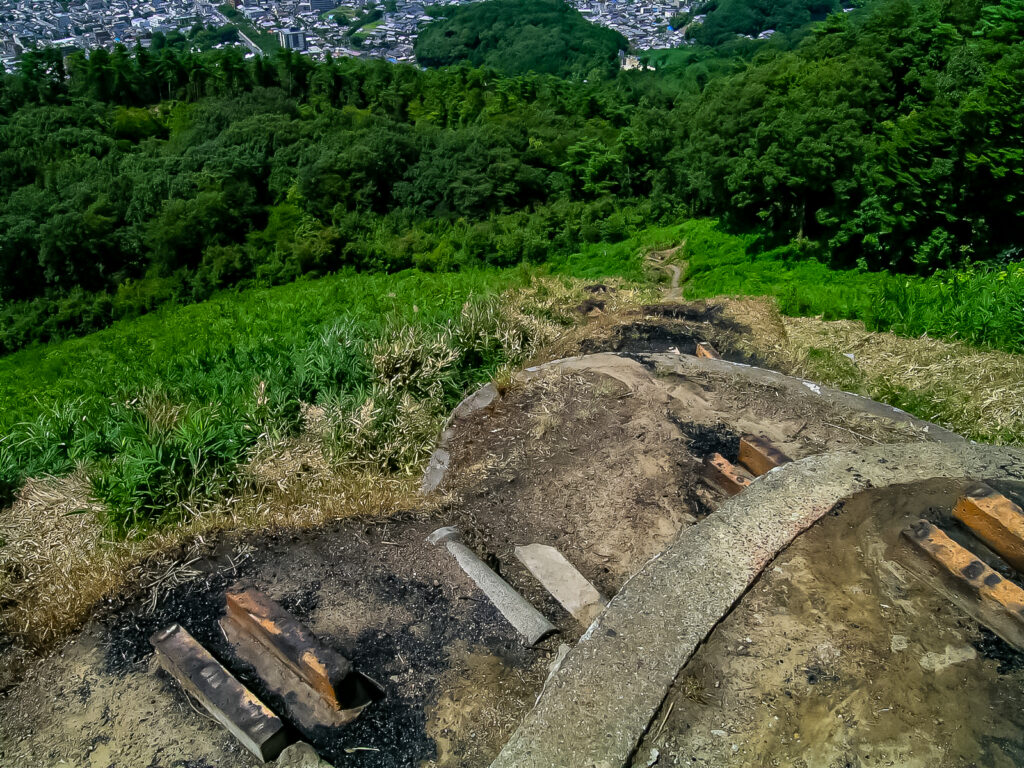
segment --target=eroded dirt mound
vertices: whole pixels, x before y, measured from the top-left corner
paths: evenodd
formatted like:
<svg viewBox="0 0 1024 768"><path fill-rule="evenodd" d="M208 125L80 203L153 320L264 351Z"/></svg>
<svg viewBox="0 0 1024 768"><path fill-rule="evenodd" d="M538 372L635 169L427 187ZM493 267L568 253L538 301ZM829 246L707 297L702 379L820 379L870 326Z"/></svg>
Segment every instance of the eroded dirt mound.
<svg viewBox="0 0 1024 768"><path fill-rule="evenodd" d="M949 511L964 486L949 480L864 493L842 506L797 540L774 563L685 666L637 753L634 765L856 767L887 765L939 768L979 765L1010 768L1024 763L1024 658L913 576L901 563L918 554L908 551L899 534L908 523L924 516L954 531Z"/></svg>

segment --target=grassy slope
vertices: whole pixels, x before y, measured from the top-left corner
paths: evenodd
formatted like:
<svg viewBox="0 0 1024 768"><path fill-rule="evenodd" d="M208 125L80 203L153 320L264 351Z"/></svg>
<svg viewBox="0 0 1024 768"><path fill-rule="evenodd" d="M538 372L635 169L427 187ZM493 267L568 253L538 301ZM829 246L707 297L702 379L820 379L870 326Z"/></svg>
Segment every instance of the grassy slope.
<svg viewBox="0 0 1024 768"><path fill-rule="evenodd" d="M0 432L7 432L16 423L35 419L58 403L76 400L92 401L134 397L141 389L165 388L183 397L209 400L223 393L226 381L235 386L238 372L264 377L291 366L291 352L317 335L326 322L343 320L356 324L365 337L377 336L386 318L432 322L453 316L470 296L485 296L526 281L526 272L492 270L439 276L413 271L393 275L371 274L341 274L321 279L238 294L227 293L204 303L180 307L170 306L140 318L119 322L110 328L83 338L32 348L0 359L0 399L10 404L0 415Z"/></svg>
<svg viewBox="0 0 1024 768"><path fill-rule="evenodd" d="M395 275L347 273L272 289L222 295L202 304L168 308L81 339L26 350L0 360L0 504L8 500L26 476L61 474L85 463L96 496L111 509L113 527L121 532L165 515L185 497L214 495L231 484L233 468L247 457L262 434L285 434L298 428L301 403L324 404L337 415L341 456L408 473L417 464L436 420L472 385L491 376L502 365L516 362L536 340L533 320L507 319L495 296L534 283L535 269L522 267L437 274L409 271ZM784 314L860 319L870 328L911 336L928 334L1016 352L1024 350L1024 270L1012 265L1000 271L966 271L925 280L853 271L833 271L814 261L789 259L789 248L758 254L751 239L725 234L710 220L647 229L619 243L598 243L547 264L544 271L593 281L616 275L637 282L645 279L641 253L686 241L686 295L691 298L728 294L775 296ZM902 406L914 406L912 389L883 391L865 385L868 393ZM530 312L558 313L541 300ZM927 416L928 402L909 408Z"/></svg>
<svg viewBox="0 0 1024 768"><path fill-rule="evenodd" d="M926 335L1017 353L1024 353L1024 263L1011 263L1002 268L974 268L938 273L929 279L854 270L833 270L814 260L792 258L793 249L785 247L765 252L757 250L752 236L733 236L720 231L713 220L688 221L681 229L687 244L684 257L688 262L685 295L693 299L721 295L768 295L777 297L780 311L791 316L820 316L824 319L861 319L869 330L889 331L911 337Z"/></svg>
<svg viewBox="0 0 1024 768"><path fill-rule="evenodd" d="M0 399L8 405L0 413L0 506L8 502L26 477L63 474L85 465L94 497L106 504L110 528L120 534L176 518L179 505L186 498L212 498L232 484L236 465L245 461L263 435L285 435L299 428L302 403L325 405L336 420L331 450L345 461L373 464L384 471L410 472L419 463L442 415L475 383L491 378L500 366L520 362L566 307L543 295L559 283L536 281L537 269L525 266L438 274L410 270L395 275L346 273L271 289L224 294L201 304L167 308L86 337L30 349L0 359ZM640 253L649 246L678 238L678 228L652 229L614 245L599 244L549 265L544 271L566 276L643 278ZM510 289L533 291L531 306L511 309L501 304Z"/></svg>
<svg viewBox="0 0 1024 768"><path fill-rule="evenodd" d="M133 398L141 389L165 388L187 398L212 399L224 391L226 379L236 384L235 372L244 369L266 378L278 369L291 367L294 349L315 338L325 324L346 321L359 326L361 337L378 337L385 323L399 320L424 324L441 322L456 315L467 298L488 296L528 284L535 272L523 267L436 274L411 270L393 275L344 273L316 280L237 294L227 292L199 305L170 306L85 337L28 349L0 358L0 400L7 405L0 413L0 435L10 431L17 423L34 420L60 403L83 400L106 403L111 398ZM551 260L545 272L585 279L616 277L638 282L646 280L641 256L644 249L676 243L685 231L685 226L650 228L618 243L595 243L575 254Z"/></svg>
<svg viewBox="0 0 1024 768"><path fill-rule="evenodd" d="M388 447L372 457L395 470L405 470L420 458L424 434L434 429L433 419L472 382L488 376L506 359L500 346L471 338L472 355L453 353L442 337L451 326L466 332L461 316L464 302L476 302L486 330L494 330L497 319L488 313L486 298L529 279L526 270L431 275L412 271L396 275L342 275L237 295L226 295L202 304L166 309L86 337L28 350L0 359L0 400L10 404L0 415L0 505L8 502L25 477L63 474L85 464L95 498L106 504L106 524L120 535L179 518L181 502L191 498L212 499L233 485L236 465L245 461L264 435L286 434L298 429L302 402L333 402L340 413L354 413L370 397L377 404L358 435L342 432L339 448L345 455L376 441ZM394 387L385 390L389 377L409 383L411 401ZM394 368L386 375L374 370L374 350L383 354L380 365ZM431 369L432 355L445 363Z"/></svg>

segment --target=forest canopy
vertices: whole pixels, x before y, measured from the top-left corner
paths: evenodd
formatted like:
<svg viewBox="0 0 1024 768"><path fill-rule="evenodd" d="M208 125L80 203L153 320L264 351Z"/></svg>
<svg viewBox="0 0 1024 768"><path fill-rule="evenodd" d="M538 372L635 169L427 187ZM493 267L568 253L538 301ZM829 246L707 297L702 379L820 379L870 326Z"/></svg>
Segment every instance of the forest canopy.
<svg viewBox="0 0 1024 768"><path fill-rule="evenodd" d="M739 35L756 36L765 31L786 34L797 32L813 21L822 21L830 14L841 9L839 0L711 0L690 12L673 20L678 27L687 24L695 17L701 15L705 17L701 23L693 25L688 31L690 37L702 45L715 46L725 44Z"/></svg>
<svg viewBox="0 0 1024 768"><path fill-rule="evenodd" d="M617 58L619 51L628 49L629 43L621 34L586 21L579 12L561 0L491 0L484 2L442 8L443 17L420 30L414 48L417 59L422 65L435 67L467 62L474 66L492 68L502 73L514 75L532 72L567 77L604 77L613 74L618 65Z"/></svg>
<svg viewBox="0 0 1024 768"><path fill-rule="evenodd" d="M795 242L793 257L816 257L830 266L922 274L969 263L1020 260L1024 186L1024 0L888 0L822 21L793 50L767 42L737 56L731 47L693 47L676 65L584 81L533 73L514 76L467 64L432 70L357 59L315 61L286 50L248 60L237 47L198 53L182 48L96 50L64 58L54 50L26 52L17 71L0 79L0 353L98 328L169 302L203 301L217 290L276 284L346 268L392 271L414 266L433 271L544 261L591 243L620 241L638 227L698 215L716 216L732 231L755 233L767 244Z"/></svg>

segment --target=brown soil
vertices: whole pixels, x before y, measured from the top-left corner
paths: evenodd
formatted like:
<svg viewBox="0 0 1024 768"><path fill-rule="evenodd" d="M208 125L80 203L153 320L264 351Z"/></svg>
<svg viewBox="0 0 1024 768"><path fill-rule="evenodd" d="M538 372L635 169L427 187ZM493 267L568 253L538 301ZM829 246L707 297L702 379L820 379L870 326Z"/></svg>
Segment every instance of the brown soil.
<svg viewBox="0 0 1024 768"><path fill-rule="evenodd" d="M1024 764L1024 657L983 629L901 564L916 556L898 535L909 522L925 516L967 541L948 515L961 486L949 481L860 494L802 536L781 555L684 667L636 754L634 766L794 766L840 768L894 765L927 768L1008 767Z"/></svg>

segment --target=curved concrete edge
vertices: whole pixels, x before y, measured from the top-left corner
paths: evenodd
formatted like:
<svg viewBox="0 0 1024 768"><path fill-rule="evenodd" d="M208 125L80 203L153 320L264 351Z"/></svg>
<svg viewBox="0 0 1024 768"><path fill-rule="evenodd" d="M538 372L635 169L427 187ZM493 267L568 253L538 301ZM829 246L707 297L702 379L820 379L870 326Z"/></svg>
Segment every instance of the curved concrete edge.
<svg viewBox="0 0 1024 768"><path fill-rule="evenodd" d="M444 479L450 464L450 454L448 446L454 434L454 427L457 422L480 410L489 406L500 396L494 382L485 384L463 399L450 414L424 472L420 487L420 494L427 494L435 490Z"/></svg>
<svg viewBox="0 0 1024 768"><path fill-rule="evenodd" d="M772 370L730 361L660 353L653 353L640 356L661 369L684 374L696 371L702 371L725 374L756 383L769 384L800 394L812 393L833 404L851 410L894 421L908 424L920 430L937 442L961 442L965 439L956 433L938 425L918 418L900 409L857 394L831 388L810 380L791 376Z"/></svg>
<svg viewBox="0 0 1024 768"><path fill-rule="evenodd" d="M537 701L490 768L619 768L627 764L677 674L696 649L778 553L840 501L864 490L939 478L1024 479L1024 450L962 442L886 445L814 456L772 470L700 523L684 530L673 544L630 579L548 681Z"/></svg>

